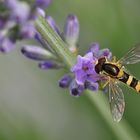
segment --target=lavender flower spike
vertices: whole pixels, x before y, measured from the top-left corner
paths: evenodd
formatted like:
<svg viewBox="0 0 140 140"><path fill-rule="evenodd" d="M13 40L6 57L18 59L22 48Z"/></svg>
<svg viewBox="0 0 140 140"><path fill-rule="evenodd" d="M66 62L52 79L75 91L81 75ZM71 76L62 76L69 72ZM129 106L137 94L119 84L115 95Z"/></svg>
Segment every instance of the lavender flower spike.
<svg viewBox="0 0 140 140"><path fill-rule="evenodd" d="M77 43L79 36L79 22L76 16L72 14L69 14L71 15L67 15L69 16L67 17L64 29L64 34L65 40L69 47L72 48L70 47L74 47L78 44Z"/></svg>
<svg viewBox="0 0 140 140"><path fill-rule="evenodd" d="M21 52L27 57L34 60L40 60L38 61L42 60L41 61L48 59L53 59L56 57L54 56L53 55L53 54L46 50L40 47L36 46L27 45L27 46L22 47Z"/></svg>

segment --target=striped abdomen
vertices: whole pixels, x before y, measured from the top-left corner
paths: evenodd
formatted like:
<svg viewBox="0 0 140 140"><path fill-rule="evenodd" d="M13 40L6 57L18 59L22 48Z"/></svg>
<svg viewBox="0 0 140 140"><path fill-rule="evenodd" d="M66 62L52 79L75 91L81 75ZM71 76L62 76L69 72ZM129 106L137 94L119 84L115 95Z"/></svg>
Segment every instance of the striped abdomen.
<svg viewBox="0 0 140 140"><path fill-rule="evenodd" d="M125 72L124 71L122 77L118 78L119 80L120 81L126 84L134 89L138 92L140 92L140 81L138 80L134 77L130 75Z"/></svg>

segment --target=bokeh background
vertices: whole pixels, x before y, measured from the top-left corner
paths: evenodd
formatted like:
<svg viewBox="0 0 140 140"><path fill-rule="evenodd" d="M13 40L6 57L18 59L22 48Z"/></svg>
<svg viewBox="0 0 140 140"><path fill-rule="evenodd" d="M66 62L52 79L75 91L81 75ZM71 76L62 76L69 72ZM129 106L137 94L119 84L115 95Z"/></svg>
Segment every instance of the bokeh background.
<svg viewBox="0 0 140 140"><path fill-rule="evenodd" d="M45 71L41 70L37 67L37 63L27 59L20 54L20 47L28 42L17 42L17 48L7 55L0 54L0 140L73 140L77 139L78 140L107 140L118 139L106 122L98 110L98 108L94 106L84 93L80 98L74 98L69 95L69 91L59 88L57 81L64 73L65 71L61 70L57 71ZM53 0L53 3L47 8L47 14L53 16L62 30L67 14L72 13L76 14L80 22L80 38L79 40L80 52L82 55L90 43L95 41L100 43L101 48L108 48L119 58L124 55L127 50L140 41L140 0L88 0L84 1L80 0ZM123 86L124 91L126 107L122 122L126 120L130 127L140 139L140 95L136 94L136 92L126 86ZM139 78L140 78L140 64L128 66L129 71Z"/></svg>

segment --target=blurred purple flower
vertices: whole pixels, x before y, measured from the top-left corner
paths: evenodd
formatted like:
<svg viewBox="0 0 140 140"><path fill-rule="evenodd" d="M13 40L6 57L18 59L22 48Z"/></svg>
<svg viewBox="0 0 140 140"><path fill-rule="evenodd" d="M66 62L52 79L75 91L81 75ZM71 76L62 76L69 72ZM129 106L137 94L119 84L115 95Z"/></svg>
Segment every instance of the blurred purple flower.
<svg viewBox="0 0 140 140"><path fill-rule="evenodd" d="M0 35L1 33L3 34L4 32L4 37L9 39L10 41L7 41L7 39L4 40L4 42L1 41L0 44L1 48L1 52L10 52L11 49L8 48L13 48L11 46L15 46L16 41L18 40L29 39L34 38L34 37L36 33L33 23L36 18L37 18L38 14L43 14L41 15L45 17L45 11L37 7L38 6L45 8L51 3L51 0L35 0L35 1L31 3L27 1L11 0L2 0L1 5L3 7L2 11L3 10L0 14ZM14 45L10 45L7 49L7 45L4 45L8 43L9 42ZM6 47L5 49L3 48ZM14 43L13 41L14 39ZM11 41L12 40L12 43ZM6 51L7 50L9 51Z"/></svg>
<svg viewBox="0 0 140 140"><path fill-rule="evenodd" d="M16 8L17 2L19 1L15 0L4 0L4 4L10 9L12 9Z"/></svg>
<svg viewBox="0 0 140 140"><path fill-rule="evenodd" d="M53 0L35 0L35 3L37 7L44 8L48 6L48 4L49 6L52 1Z"/></svg>
<svg viewBox="0 0 140 140"><path fill-rule="evenodd" d="M27 22L21 26L20 30L20 34L22 38L34 38L36 31L34 26L32 22Z"/></svg>
<svg viewBox="0 0 140 140"><path fill-rule="evenodd" d="M4 39L0 39L0 51L4 53L9 53L15 46L12 40L8 38L2 38Z"/></svg>
<svg viewBox="0 0 140 140"><path fill-rule="evenodd" d="M12 20L13 20L18 23L22 24L26 22L28 20L30 13L30 9L29 5L25 2L17 2L16 5L17 6L13 8L10 14L12 14L10 16Z"/></svg>
<svg viewBox="0 0 140 140"><path fill-rule="evenodd" d="M45 11L42 9L37 7L36 10L35 14L36 12L36 16L40 16L45 17Z"/></svg>

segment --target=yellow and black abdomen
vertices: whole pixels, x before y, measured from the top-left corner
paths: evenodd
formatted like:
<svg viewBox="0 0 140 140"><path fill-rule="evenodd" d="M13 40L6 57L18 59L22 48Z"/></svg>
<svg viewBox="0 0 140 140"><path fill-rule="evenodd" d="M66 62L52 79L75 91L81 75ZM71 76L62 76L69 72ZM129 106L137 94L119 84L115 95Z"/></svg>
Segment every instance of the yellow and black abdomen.
<svg viewBox="0 0 140 140"><path fill-rule="evenodd" d="M117 65L109 63L105 63L102 65L102 69L105 73L106 74L111 77L115 79L117 79L122 82L126 84L134 89L138 92L140 92L140 81L136 79L136 78L131 75L130 75L123 70L123 69L118 67Z"/></svg>
<svg viewBox="0 0 140 140"><path fill-rule="evenodd" d="M119 81L120 81L126 84L134 89L138 92L140 92L140 81L136 79L136 78L131 75L130 75L123 71L123 75L119 78L118 77Z"/></svg>

